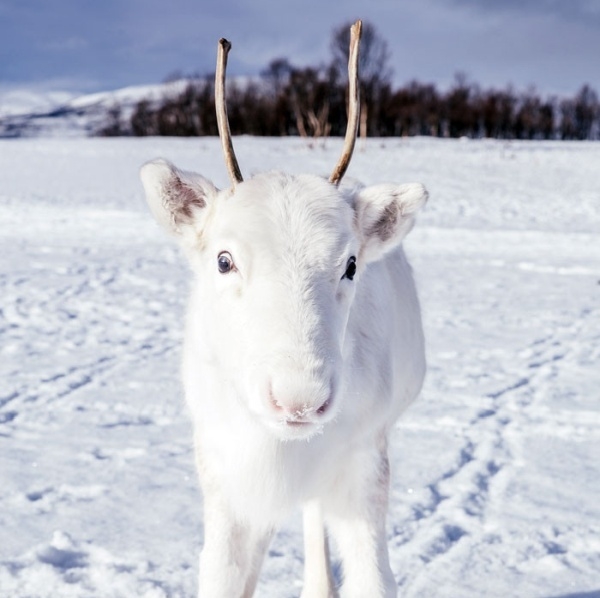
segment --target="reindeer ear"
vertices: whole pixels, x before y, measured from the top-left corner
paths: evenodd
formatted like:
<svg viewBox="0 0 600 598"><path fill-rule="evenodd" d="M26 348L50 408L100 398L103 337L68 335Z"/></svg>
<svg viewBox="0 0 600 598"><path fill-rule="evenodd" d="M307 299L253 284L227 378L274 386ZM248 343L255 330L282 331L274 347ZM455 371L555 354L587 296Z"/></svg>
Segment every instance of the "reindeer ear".
<svg viewBox="0 0 600 598"><path fill-rule="evenodd" d="M207 205L216 195L218 191L211 182L197 174L181 171L168 161L161 159L157 159L144 164L140 171L140 177L145 190L147 202L157 222L170 233L179 236L182 232L183 228L196 222Z"/></svg>
<svg viewBox="0 0 600 598"><path fill-rule="evenodd" d="M365 262L371 262L381 258L385 253L398 246L413 227L415 214L427 201L428 193L421 184L410 184L400 185L384 184L365 188L359 191L355 200L355 209L358 226L362 234L363 242L361 254Z"/></svg>

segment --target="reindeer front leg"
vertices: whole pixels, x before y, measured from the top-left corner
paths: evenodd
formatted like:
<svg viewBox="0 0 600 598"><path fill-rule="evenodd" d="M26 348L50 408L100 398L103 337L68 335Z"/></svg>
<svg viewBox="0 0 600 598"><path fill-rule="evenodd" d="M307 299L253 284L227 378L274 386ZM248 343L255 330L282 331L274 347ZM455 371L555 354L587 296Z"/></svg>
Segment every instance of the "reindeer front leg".
<svg viewBox="0 0 600 598"><path fill-rule="evenodd" d="M199 598L249 598L253 595L257 582L261 565L272 534L271 531L257 530L236 520L219 494L205 491L204 496L204 544L200 557L199 580Z"/></svg>
<svg viewBox="0 0 600 598"><path fill-rule="evenodd" d="M321 504L318 500L314 500L305 504L303 508L304 552L304 585L301 598L333 598L338 595L334 592L330 567L327 540L325 531Z"/></svg>
<svg viewBox="0 0 600 598"><path fill-rule="evenodd" d="M344 580L340 592L341 598L395 598L397 594L397 584L390 568L385 523L388 504L389 478L389 466L386 447L381 445L379 449L362 452L351 458L345 473L345 479L337 486L334 496L334 502L328 503L327 523L337 543L342 562Z"/></svg>

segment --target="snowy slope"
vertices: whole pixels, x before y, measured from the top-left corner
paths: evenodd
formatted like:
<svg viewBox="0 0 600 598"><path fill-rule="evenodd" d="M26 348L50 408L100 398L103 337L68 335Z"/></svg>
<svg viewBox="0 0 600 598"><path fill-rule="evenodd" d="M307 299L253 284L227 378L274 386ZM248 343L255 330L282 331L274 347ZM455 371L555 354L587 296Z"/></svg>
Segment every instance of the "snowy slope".
<svg viewBox="0 0 600 598"><path fill-rule="evenodd" d="M29 89L13 89L3 90L0 86L0 138L29 138L36 137L79 138L99 135L107 125L114 122L112 113L116 111L123 131L129 131L131 117L138 103L142 100L146 100L152 104L161 102L165 99L176 96L184 91L190 82L189 77L157 84L130 86L115 90L81 95L68 92L55 91L51 92L37 91ZM233 77L231 82L242 88L250 83L260 84L262 80L245 77Z"/></svg>
<svg viewBox="0 0 600 598"><path fill-rule="evenodd" d="M388 530L392 564L402 596L413 598L567 598L600 596L600 173L600 145L589 143L505 143L415 140L372 140L358 149L348 174L369 183L388 180L425 182L431 193L430 203L405 243L420 287L428 345L429 371L422 397L399 422L392 444L393 482ZM144 205L136 170L145 160L161 155L188 169L197 169L220 185L228 183L217 139L0 140L0 598L75 597L82 598L193 597L198 553L202 537L201 500L194 473L191 430L180 392L178 368L187 271L179 252L154 224ZM245 173L267 168L326 173L336 161L341 141L310 149L301 140L235 139L238 157ZM288 520L270 547L257 595L263 598L300 596L303 556L298 516Z"/></svg>
<svg viewBox="0 0 600 598"><path fill-rule="evenodd" d="M16 90L0 91L0 138L39 137L84 137L96 135L107 124L110 111L119 108L122 122L129 121L137 103L142 100L153 102L181 93L187 84L188 80L179 80L162 84L131 86L116 90L82 95L77 95L64 92L37 92L30 90Z"/></svg>
<svg viewBox="0 0 600 598"><path fill-rule="evenodd" d="M75 94L68 92L54 91L38 91L26 88L20 89L21 88L2 89L0 86L0 117L46 112L52 111L58 107L67 103L75 97Z"/></svg>

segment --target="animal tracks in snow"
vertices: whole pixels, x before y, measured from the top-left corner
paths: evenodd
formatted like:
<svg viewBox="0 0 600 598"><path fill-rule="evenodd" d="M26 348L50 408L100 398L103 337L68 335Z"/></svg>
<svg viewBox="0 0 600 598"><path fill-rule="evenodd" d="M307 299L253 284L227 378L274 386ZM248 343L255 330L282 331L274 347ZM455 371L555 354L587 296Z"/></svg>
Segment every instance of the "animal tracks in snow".
<svg viewBox="0 0 600 598"><path fill-rule="evenodd" d="M5 357L0 363L3 384L0 394L0 423L12 422L23 409L38 410L40 405L57 402L60 408L65 404L63 399L89 385L101 388L117 369L125 369L137 361L149 359L172 349L179 341L179 333L174 320L181 309L181 301L171 281L162 283L144 275L157 264L147 257L123 257L108 247L97 248L92 252L75 247L69 252L63 248L54 252L46 247L43 252L29 247L13 249L15 263L26 263L31 254L37 255L34 265L27 277L17 273L3 275L3 291L0 327L4 338L0 351ZM29 363L31 367L22 369L10 364ZM10 404L11 417L2 414ZM22 289L22 281L27 281L27 289ZM104 260L112 261L113 265L107 266ZM149 293L153 298L145 301Z"/></svg>
<svg viewBox="0 0 600 598"><path fill-rule="evenodd" d="M599 355L600 335L600 311L597 307L597 290L588 278L581 281L579 294L569 285L552 281L553 291L545 296L546 281L530 277L525 284L513 274L520 269L504 259L502 270L496 266L494 286L500 294L489 295L486 288L470 285L441 260L438 266L447 276L423 281L422 288L426 319L440 323L441 339L431 338L430 371L422 402L414 405L399 425L396 454L403 455L396 464L397 476L391 503L399 505L392 514L391 544L402 586L408 596L455 596L451 589L456 583L484 587L471 574L497 559L509 563L519 575L510 595L529 597L544 577L597 568L600 560L591 536L598 508L590 498L556 489L556 469L581 468L579 445L600 449L600 418L597 387L590 380L600 383ZM425 465L434 476L417 475L415 484L403 477L404 462L413 458L411 447L419 435L428 435L432 443L444 446L437 469ZM578 526L559 519L549 526L550 513L542 506L551 503L595 515ZM481 263L487 257L479 251L472 264L467 253L461 266L475 279L483 278ZM468 305L461 297L467 287L471 294L467 309L452 312L452 320L445 320L445 304ZM452 237L450 231L420 231L429 248L434 235ZM485 596L506 596L506 586L486 587ZM531 496L531 489L537 486L546 496ZM494 251L511 250L496 241ZM578 531L588 538L587 545L577 539ZM563 455L555 443L565 441ZM434 300L438 287L444 301ZM537 274L548 277L547 268Z"/></svg>
<svg viewBox="0 0 600 598"><path fill-rule="evenodd" d="M392 566L403 598L550 598L595 595L600 588L600 342L599 147L593 144L547 143L511 144L513 159L504 159L506 144L417 139L368 143L353 160L354 176L365 182L396 179L402 163L402 180L424 180L432 200L405 243L419 286L427 338L429 369L423 396L404 414L391 442L392 481L388 527ZM178 382L179 346L186 276L182 258L162 236L143 207L136 168L159 153L193 170L201 162L214 172L222 168L218 140L205 139L199 146L197 140L25 140L0 147L5 163L0 213L0 595L15 598L130 598L185 598L194 595L198 547L202 542L201 500L193 465L192 434ZM256 598L297 597L301 593L302 541L299 520L293 517L271 544ZM293 140L238 139L250 170L295 165L304 172L337 158L335 139L316 152ZM57 175L55 164L69 164L68 176ZM37 177L26 174L35 159ZM81 196L81 187L95 192Z"/></svg>

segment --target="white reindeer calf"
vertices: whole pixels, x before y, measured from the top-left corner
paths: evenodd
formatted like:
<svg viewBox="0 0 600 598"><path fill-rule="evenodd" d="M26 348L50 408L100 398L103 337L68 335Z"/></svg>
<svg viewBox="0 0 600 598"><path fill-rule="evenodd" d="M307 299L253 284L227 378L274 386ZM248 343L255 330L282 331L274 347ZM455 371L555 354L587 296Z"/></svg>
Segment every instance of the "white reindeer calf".
<svg viewBox="0 0 600 598"><path fill-rule="evenodd" d="M186 325L183 377L195 428L197 461L204 498L204 546L200 558L199 593L200 598L240 598L253 596L263 557L275 527L293 507L303 506L305 539L305 581L302 598L337 596L329 570L325 522L339 549L343 571L342 596L360 598L395 597L397 586L389 564L385 526L389 479L387 438L396 418L419 393L425 370L424 345L419 307L412 276L401 245L427 195L422 186L385 184L366 188L338 186L352 154L358 119L358 102L352 102L345 151L330 181L311 175L294 176L272 171L243 182L232 150L224 102L224 73L229 43L221 39L217 80L219 120L233 187L222 191L200 175L183 172L161 159L144 165L141 174L150 208L160 224L177 237L192 265L194 280ZM352 98L357 98L356 64L360 22L353 27L350 65Z"/></svg>

